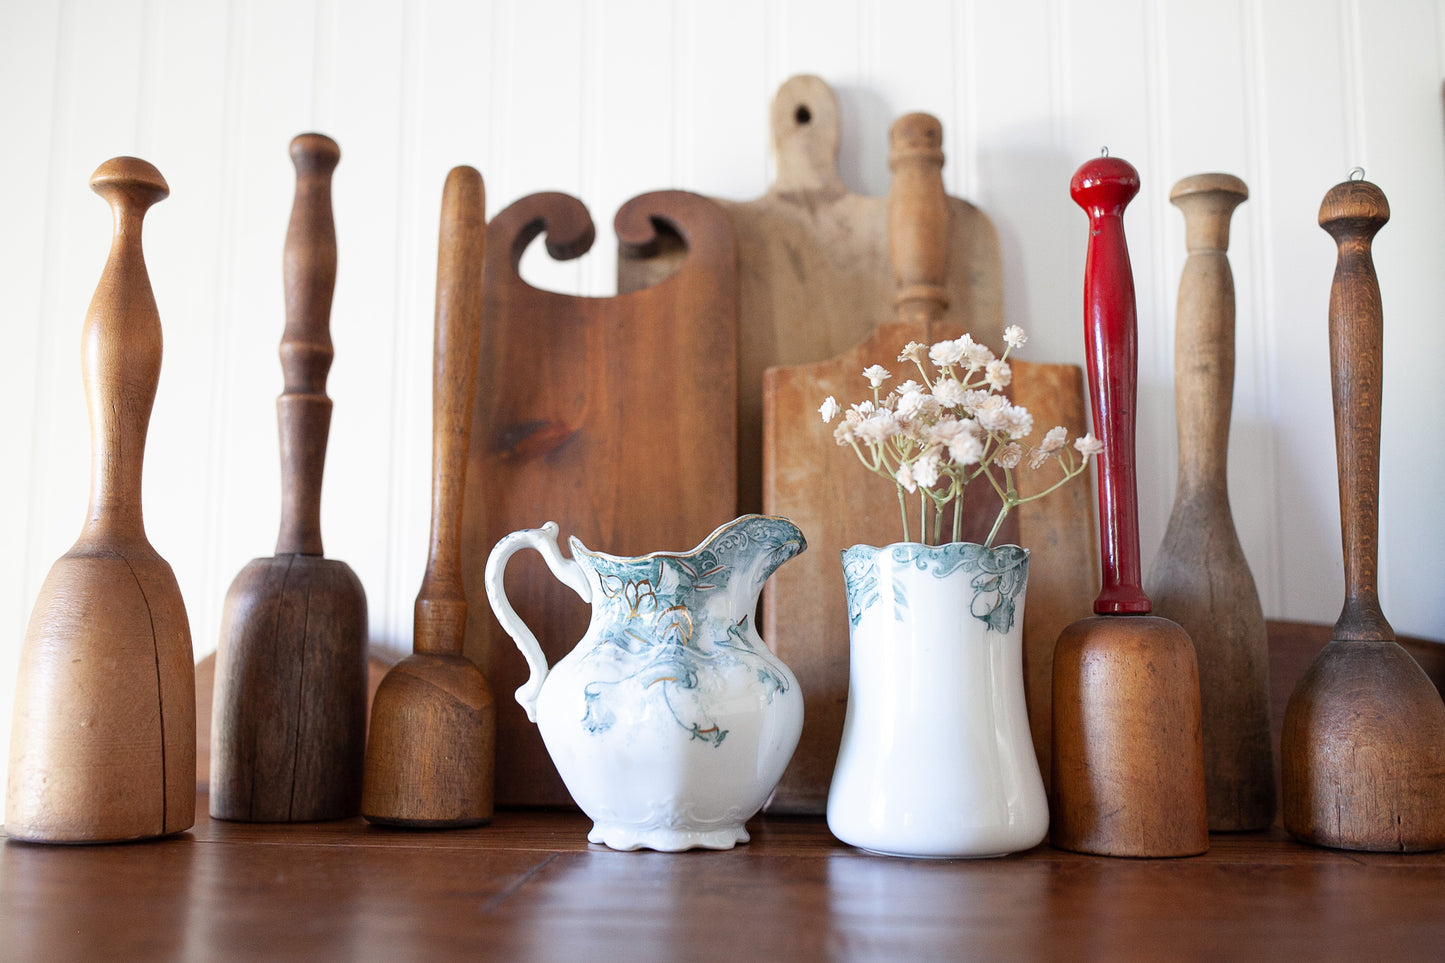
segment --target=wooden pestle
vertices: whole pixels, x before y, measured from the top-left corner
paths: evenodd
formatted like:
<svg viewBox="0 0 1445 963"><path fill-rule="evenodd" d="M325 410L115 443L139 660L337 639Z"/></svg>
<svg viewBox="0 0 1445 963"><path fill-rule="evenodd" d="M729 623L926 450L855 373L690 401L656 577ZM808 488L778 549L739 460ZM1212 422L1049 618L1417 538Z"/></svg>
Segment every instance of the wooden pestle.
<svg viewBox="0 0 1445 963"><path fill-rule="evenodd" d="M1184 178L1174 186L1169 199L1184 212L1188 256L1180 281L1175 340L1175 383L1179 452L1179 474L1175 502L1165 535L1145 585L1155 613L1179 623L1194 642L1200 678L1208 820L1211 831L1256 831L1268 828L1275 816L1275 795L1269 707L1268 640L1259 596L1236 531L1228 496L1227 455L1234 376L1235 311L1233 278L1227 254L1231 213L1249 196L1245 183L1233 175L1213 173Z"/></svg>
<svg viewBox="0 0 1445 963"><path fill-rule="evenodd" d="M478 365L486 230L484 188L480 173L469 167L456 167L447 176L442 199L435 322L432 515L427 568L415 603L414 653L391 668L375 694L367 754L362 814L373 823L415 828L452 828L488 823L493 811L495 708L489 685L480 669L462 653L468 607L461 575L462 510Z"/></svg>
<svg viewBox="0 0 1445 963"><path fill-rule="evenodd" d="M216 665L210 784L210 814L217 819L268 822L301 822L351 817L359 814L366 719L368 619L365 592L355 573L342 561L324 558L320 529L321 487L332 406L324 387L333 356L328 322L338 265L330 180L341 154L334 140L310 132L293 138L289 149L297 174L296 193L283 251L287 317L279 351L286 384L277 402L282 481L282 516L275 557L251 560L237 576L226 595Z"/></svg>
<svg viewBox="0 0 1445 963"><path fill-rule="evenodd" d="M1322 202L1318 223L1336 240L1338 255L1329 304L1329 330L1346 597L1330 640L1298 682L1287 706L1281 742L1284 827L1301 841L1342 849L1374 851L1425 851L1445 848L1445 704L1421 667L1400 647L1380 607L1376 581L1383 319L1379 288L1371 253L1372 238L1391 216L1387 200L1376 184L1350 179L1331 188Z"/></svg>
<svg viewBox="0 0 1445 963"><path fill-rule="evenodd" d="M1071 196L1088 214L1090 226L1084 293L1086 350L1094 426L1104 446L1097 468L1103 553L1102 589L1094 604L1095 616L1071 623L1059 637L1053 660L1052 843L1059 848L1102 855L1155 857L1195 855L1208 849L1198 675L1193 647L1187 634L1176 623L1149 614L1151 605L1140 584L1134 438L1137 377L1137 339L1134 290L1122 222L1124 208L1140 189L1137 171L1122 159L1105 157L1085 163L1071 181Z"/></svg>
<svg viewBox="0 0 1445 963"><path fill-rule="evenodd" d="M80 538L52 567L37 598L22 649L14 708L5 829L11 838L36 842L79 843L130 840L180 832L193 825L195 805L195 685L191 641L185 606L172 570L147 541L142 518L142 461L162 357L162 330L142 251L142 221L147 208L168 195L168 185L154 166L137 158L121 157L104 162L90 179L91 188L111 205L114 235L108 259L84 322L82 368L91 428L91 485L89 509Z"/></svg>

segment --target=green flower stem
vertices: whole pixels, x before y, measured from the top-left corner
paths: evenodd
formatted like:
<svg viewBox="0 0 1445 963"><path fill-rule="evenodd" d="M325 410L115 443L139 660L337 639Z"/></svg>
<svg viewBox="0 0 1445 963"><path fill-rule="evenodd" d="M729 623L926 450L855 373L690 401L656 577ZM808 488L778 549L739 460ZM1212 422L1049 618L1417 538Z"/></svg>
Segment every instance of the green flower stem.
<svg viewBox="0 0 1445 963"><path fill-rule="evenodd" d="M991 548L995 539L1008 512L1010 507L1006 504L998 514L994 524L987 537L984 543L984 548Z"/></svg>
<svg viewBox="0 0 1445 963"><path fill-rule="evenodd" d="M904 498L904 488L900 485L896 485L903 531L903 542L909 541L908 530L908 523L905 499Z"/></svg>

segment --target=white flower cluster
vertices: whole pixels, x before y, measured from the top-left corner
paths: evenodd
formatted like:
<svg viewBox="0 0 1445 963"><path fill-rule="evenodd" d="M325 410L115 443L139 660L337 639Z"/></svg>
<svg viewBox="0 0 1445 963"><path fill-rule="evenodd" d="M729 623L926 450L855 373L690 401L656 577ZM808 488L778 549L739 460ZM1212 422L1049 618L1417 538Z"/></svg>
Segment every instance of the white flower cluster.
<svg viewBox="0 0 1445 963"><path fill-rule="evenodd" d="M1067 431L1061 426L1050 429L1036 447L1023 442L1033 432L1034 420L1026 408L1012 404L1003 392L1012 382L1009 354L1028 340L1021 328L1012 325L1004 331L1005 351L1001 357L968 335L930 345L910 341L897 358L916 367L922 381L906 380L884 395L882 388L894 375L877 363L861 372L872 388L873 398L844 408L830 395L818 410L826 424L842 416L833 433L839 445L852 445L865 467L896 482L906 539L908 522L903 493L920 493L922 537L927 540L931 504L935 545L945 512L969 482L983 475L1002 497L1003 507L987 543L991 543L1009 509L1050 492L1084 471L1089 457L1102 450L1102 444L1089 433L1074 441L1079 460L1066 449ZM1024 498L1019 495L1011 473L1026 458L1031 470L1056 460L1064 477L1044 491ZM954 512L953 538L958 541L960 520Z"/></svg>

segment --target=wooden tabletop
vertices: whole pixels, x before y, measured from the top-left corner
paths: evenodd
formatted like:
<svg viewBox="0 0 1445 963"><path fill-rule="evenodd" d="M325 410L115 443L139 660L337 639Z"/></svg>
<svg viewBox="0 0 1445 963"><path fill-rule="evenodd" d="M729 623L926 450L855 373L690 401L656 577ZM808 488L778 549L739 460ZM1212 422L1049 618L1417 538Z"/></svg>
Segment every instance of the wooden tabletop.
<svg viewBox="0 0 1445 963"><path fill-rule="evenodd" d="M522 960L890 959L1440 959L1445 956L1445 854L1359 854L1311 848L1292 842L1282 832L1214 837L1207 855L1180 860L1133 860L1083 856L1042 847L1016 857L979 861L925 861L874 856L837 843L816 817L763 817L751 823L752 843L727 852L617 853L585 843L586 819L566 812L501 812L488 828L430 833L379 829L355 820L298 826L211 822L202 798L194 830L169 839L128 845L59 847L7 841L0 848L0 958L18 960L213 959L404 960L456 958Z"/></svg>

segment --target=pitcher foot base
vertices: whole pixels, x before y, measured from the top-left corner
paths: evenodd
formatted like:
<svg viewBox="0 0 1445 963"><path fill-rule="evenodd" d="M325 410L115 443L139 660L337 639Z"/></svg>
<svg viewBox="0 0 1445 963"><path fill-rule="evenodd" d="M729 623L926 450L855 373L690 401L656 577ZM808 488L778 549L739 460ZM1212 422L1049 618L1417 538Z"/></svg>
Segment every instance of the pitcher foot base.
<svg viewBox="0 0 1445 963"><path fill-rule="evenodd" d="M588 835L588 842L602 844L614 850L629 851L646 848L664 852L679 852L692 849L728 850L740 843L747 843L750 838L742 824L702 830L692 830L661 827L640 828L623 824L596 822Z"/></svg>

